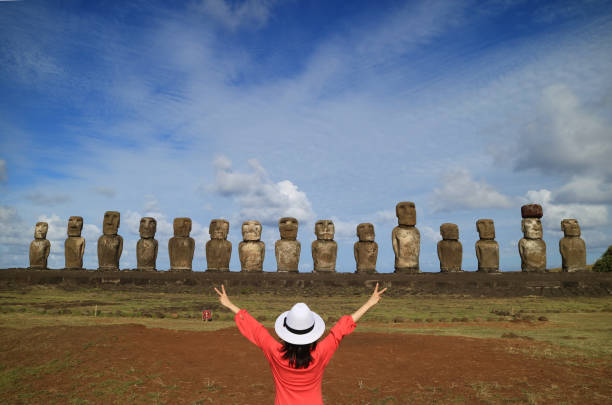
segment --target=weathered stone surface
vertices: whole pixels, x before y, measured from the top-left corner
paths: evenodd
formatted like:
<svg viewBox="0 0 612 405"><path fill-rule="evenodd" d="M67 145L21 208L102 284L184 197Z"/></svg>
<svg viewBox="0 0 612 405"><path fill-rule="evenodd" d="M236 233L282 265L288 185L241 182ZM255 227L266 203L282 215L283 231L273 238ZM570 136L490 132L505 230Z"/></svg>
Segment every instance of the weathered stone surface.
<svg viewBox="0 0 612 405"><path fill-rule="evenodd" d="M156 231L156 227L157 223L155 219L151 217L145 217L141 218L139 230L141 238L137 243L136 249L137 263L137 269L141 271L156 271L156 260L158 252L158 241L154 238Z"/></svg>
<svg viewBox="0 0 612 405"><path fill-rule="evenodd" d="M229 271L229 267L231 258L232 244L227 239L229 231L229 222L224 219L215 219L210 222L209 228L209 232L211 239L206 244L206 249L207 271Z"/></svg>
<svg viewBox="0 0 612 405"><path fill-rule="evenodd" d="M526 204L521 207L521 212L522 218L536 218L540 219L543 215L543 211L541 205L537 204Z"/></svg>
<svg viewBox="0 0 612 405"><path fill-rule="evenodd" d="M416 214L415 203L406 201L408 202L401 202L396 205L396 215L398 218L398 226L393 229L392 234L392 243L395 256L395 273L416 273L420 272L419 265L420 243L420 233L416 226Z"/></svg>
<svg viewBox="0 0 612 405"><path fill-rule="evenodd" d="M462 259L462 246L458 239L459 239L459 232L457 224L445 223L440 226L440 230L443 240L439 241L437 245L437 250L440 263L440 268L441 272L456 272L461 271Z"/></svg>
<svg viewBox="0 0 612 405"><path fill-rule="evenodd" d="M499 244L494 240L495 236L495 229L493 219L479 219L476 223L477 230L481 239L475 243L476 254L478 261L478 271L485 272L499 272Z"/></svg>
<svg viewBox="0 0 612 405"><path fill-rule="evenodd" d="M357 234L359 241L354 244L354 255L356 263L356 273L376 273L376 267L378 251L378 244L374 241L375 237L374 225L370 223L362 223L357 226Z"/></svg>
<svg viewBox="0 0 612 405"><path fill-rule="evenodd" d="M299 241L297 241L298 221L296 218L288 217L284 217L279 220L279 230L281 238L275 242L275 253L277 264L277 272L298 272L301 249L301 245Z"/></svg>
<svg viewBox="0 0 612 405"><path fill-rule="evenodd" d="M241 265L241 271L246 272L259 272L263 271L263 265L265 257L265 246L264 242L260 241L262 229L261 223L253 220L243 222L242 229L243 241L240 243L238 248Z"/></svg>
<svg viewBox="0 0 612 405"><path fill-rule="evenodd" d="M333 240L335 231L334 223L330 220L318 220L315 225L315 232L317 239L311 244L311 250L313 261L313 272L335 272L337 253L337 243Z"/></svg>
<svg viewBox="0 0 612 405"><path fill-rule="evenodd" d="M99 270L106 271L119 271L119 262L123 247L123 238L117 234L120 223L120 213L116 211L108 211L104 213L103 228L103 234L98 240L97 250L98 254Z"/></svg>
<svg viewBox="0 0 612 405"><path fill-rule="evenodd" d="M175 218L173 222L174 236L169 240L168 245L170 264L170 271L191 271L195 247L195 240L189 236L192 228L192 223L191 218L183 217L181 218Z"/></svg>
<svg viewBox="0 0 612 405"><path fill-rule="evenodd" d="M65 269L83 269L83 259L85 247L85 239L81 235L83 224L83 218L80 216L71 216L68 221L67 232L68 237L65 241Z"/></svg>
<svg viewBox="0 0 612 405"><path fill-rule="evenodd" d="M47 269L47 260L50 253L50 243L46 238L48 230L48 223L44 222L37 222L35 227L34 238L30 245L29 252L30 269Z"/></svg>
<svg viewBox="0 0 612 405"><path fill-rule="evenodd" d="M414 202L406 201L405 202L401 202L396 205L396 215L398 219L398 225L412 226L416 226L416 210Z"/></svg>
<svg viewBox="0 0 612 405"><path fill-rule="evenodd" d="M580 236L581 234L579 225L577 219L563 219L561 222L561 228L564 233L564 237L559 242L559 248L562 259L562 270L565 272L570 272L583 271L587 270L586 263L586 246L584 241Z"/></svg>
<svg viewBox="0 0 612 405"><path fill-rule="evenodd" d="M525 236L519 242L518 246L521 259L521 267L523 272L544 272L546 269L546 245L542 238L542 225L540 219L536 218L524 218L522 221L522 230Z"/></svg>

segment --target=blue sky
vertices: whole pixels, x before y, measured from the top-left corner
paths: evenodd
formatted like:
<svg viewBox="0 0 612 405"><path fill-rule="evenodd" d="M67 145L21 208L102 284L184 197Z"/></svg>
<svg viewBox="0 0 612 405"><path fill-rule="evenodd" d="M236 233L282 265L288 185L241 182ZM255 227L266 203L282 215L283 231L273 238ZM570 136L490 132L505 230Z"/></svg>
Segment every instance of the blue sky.
<svg viewBox="0 0 612 405"><path fill-rule="evenodd" d="M167 245L174 217L191 216L196 247L194 270L205 269L204 247L211 218L228 218L233 245L232 270L240 270L237 248L242 220L261 220L266 248L265 270L276 270L273 246L278 237L277 220L284 215L300 219L301 271L312 270L310 248L316 219L335 220L339 271L355 271L352 249L358 222L374 222L379 249L378 270L394 271L390 233L396 223L394 208L398 201L415 201L421 235L421 266L424 271L439 271L436 247L442 222L458 223L464 250L463 268L475 270L476 219L494 218L503 270L519 269L520 205L541 202L549 268L559 266L560 219L578 218L592 263L612 241L612 73L612 3L608 1L266 1L110 2L41 2L25 0L0 3L0 267L25 267L36 221L49 221L50 267L63 267L63 245L69 215L84 216L85 267L97 268L96 246L105 210L120 210L124 246L121 268L135 267L139 219L149 215L158 218L159 269L168 269Z"/></svg>

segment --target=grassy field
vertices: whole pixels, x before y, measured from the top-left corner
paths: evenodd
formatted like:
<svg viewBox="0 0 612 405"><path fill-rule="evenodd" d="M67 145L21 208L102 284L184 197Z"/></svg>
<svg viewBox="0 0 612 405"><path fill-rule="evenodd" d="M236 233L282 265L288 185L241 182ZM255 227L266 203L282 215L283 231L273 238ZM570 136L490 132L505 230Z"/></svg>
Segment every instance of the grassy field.
<svg viewBox="0 0 612 405"><path fill-rule="evenodd" d="M232 369L225 376L207 377L208 381L188 380L201 369L178 376L176 370L190 365L189 358L173 365L163 362L138 364L139 357L129 360L134 343L154 352L157 340L137 342L141 327L130 326L120 333L131 333L134 337L117 346L115 331L99 336L83 328L76 337L61 327L136 324L155 329L155 336L172 340L174 331L207 331L234 328L233 314L219 306L214 291L204 290L185 293L160 293L95 289L64 289L53 286L34 286L0 292L0 354L6 354L4 362L0 361L0 402L20 404L51 403L87 404L98 403L190 403L268 403L257 399L257 395L273 395L266 366L249 378L256 379L246 389L237 391L222 381L231 381ZM401 392L390 392L390 385L372 375L357 378L352 387L341 372L335 376L332 369L326 380L330 387L346 387L328 392L337 404L464 403L520 403L535 404L558 403L612 403L605 377L612 366L612 297L545 298L539 297L505 298L478 298L455 296L388 296L362 318L355 333L372 332L391 334L402 339L390 339L401 347L404 337L430 335L496 339L482 342L487 347L501 342L508 361L520 358L534 363L523 370L532 372L532 378L522 377L523 365L520 373L486 378L486 374L466 382L455 382L456 374L451 374L451 383L413 382ZM270 329L276 316L298 302L305 302L331 325L336 319L357 309L367 298L368 293L337 296L286 296L271 294L257 294L248 288L228 292L235 304L246 309ZM565 379L570 383L552 382L550 373L565 374L566 371L551 371L547 377L534 372L541 365L598 377L593 380L589 377L560 394L561 385L572 383L575 373ZM357 353L363 346L375 351L379 337L360 343L357 337L344 345L338 361L351 362L348 352ZM212 309L214 321L201 322L202 309ZM179 393L190 392L199 399L176 400ZM218 331L229 339L243 339L234 332ZM481 353L474 342L459 341L471 347L472 353ZM388 362L380 361L374 368L386 371ZM11 360L11 352L23 355L23 360ZM477 365L496 368L499 364L486 362ZM112 349L115 357L98 356ZM425 357L420 364L425 367L433 360ZM447 361L448 352L437 361ZM437 346L428 352L435 357ZM37 388L39 380L48 385ZM486 354L498 356L494 350ZM543 379L536 383L529 378ZM436 338L423 336L429 341Z"/></svg>
<svg viewBox="0 0 612 405"><path fill-rule="evenodd" d="M545 298L539 297L505 298L479 298L448 296L406 296L401 297L385 297L378 306L365 315L358 330L388 333L411 333L491 338L508 337L532 339L576 350L587 356L612 356L612 297ZM38 286L16 290L0 292L0 327L27 328L38 326L115 324L136 323L150 327L183 330L215 330L233 326L233 314L220 307L213 292L207 291L181 294L113 291L99 289L65 290L55 287ZM246 289L241 291L229 291L230 297L240 307L245 308L267 327L272 327L276 316L297 302L305 302L330 323L345 314L350 314L363 303L367 295L315 297L254 294ZM201 322L201 309L212 309L214 321L206 323Z"/></svg>

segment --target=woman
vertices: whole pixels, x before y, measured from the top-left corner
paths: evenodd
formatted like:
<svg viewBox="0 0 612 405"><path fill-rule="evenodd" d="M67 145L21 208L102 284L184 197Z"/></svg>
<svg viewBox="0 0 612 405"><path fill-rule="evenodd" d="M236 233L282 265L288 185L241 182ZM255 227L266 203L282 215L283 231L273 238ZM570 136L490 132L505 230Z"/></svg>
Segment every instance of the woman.
<svg viewBox="0 0 612 405"><path fill-rule="evenodd" d="M325 324L319 315L311 311L305 303L297 303L290 310L283 313L276 319L275 330L282 342L276 341L261 324L257 321L244 309L240 309L230 301L222 284L221 292L216 288L220 303L235 313L235 321L241 333L249 340L262 349L270 365L275 382L276 394L275 405L322 405L321 383L324 370L343 337L353 331L358 320L372 307L378 303L386 288L379 291L377 283L372 295L365 304L350 316L344 316L332 327L328 336L319 342L317 341L325 331Z"/></svg>

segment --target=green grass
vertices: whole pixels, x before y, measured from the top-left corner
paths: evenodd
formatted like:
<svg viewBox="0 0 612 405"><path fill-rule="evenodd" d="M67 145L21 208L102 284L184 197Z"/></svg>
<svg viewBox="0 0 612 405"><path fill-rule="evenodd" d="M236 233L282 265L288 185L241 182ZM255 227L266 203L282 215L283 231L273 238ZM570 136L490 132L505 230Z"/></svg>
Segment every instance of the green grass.
<svg viewBox="0 0 612 405"><path fill-rule="evenodd" d="M358 330L387 333L411 333L488 338L498 338L510 333L522 337L550 343L591 356L612 355L612 297L545 298L541 297L501 298L478 298L455 296L412 296L394 297L388 296L362 318ZM77 326L135 323L150 327L183 330L214 330L233 326L233 314L219 306L215 293L208 289L193 293L171 293L136 291L114 291L99 289L84 289L68 291L52 286L38 286L25 289L0 291L0 327L23 328L64 325ZM270 294L255 294L249 289L227 291L235 304L246 309L270 329L278 314L288 309L296 302L305 302L331 324L341 316L355 311L367 298L367 290L361 295L327 296L285 296ZM201 309L213 309L214 322L201 321ZM545 316L548 321L537 321Z"/></svg>

